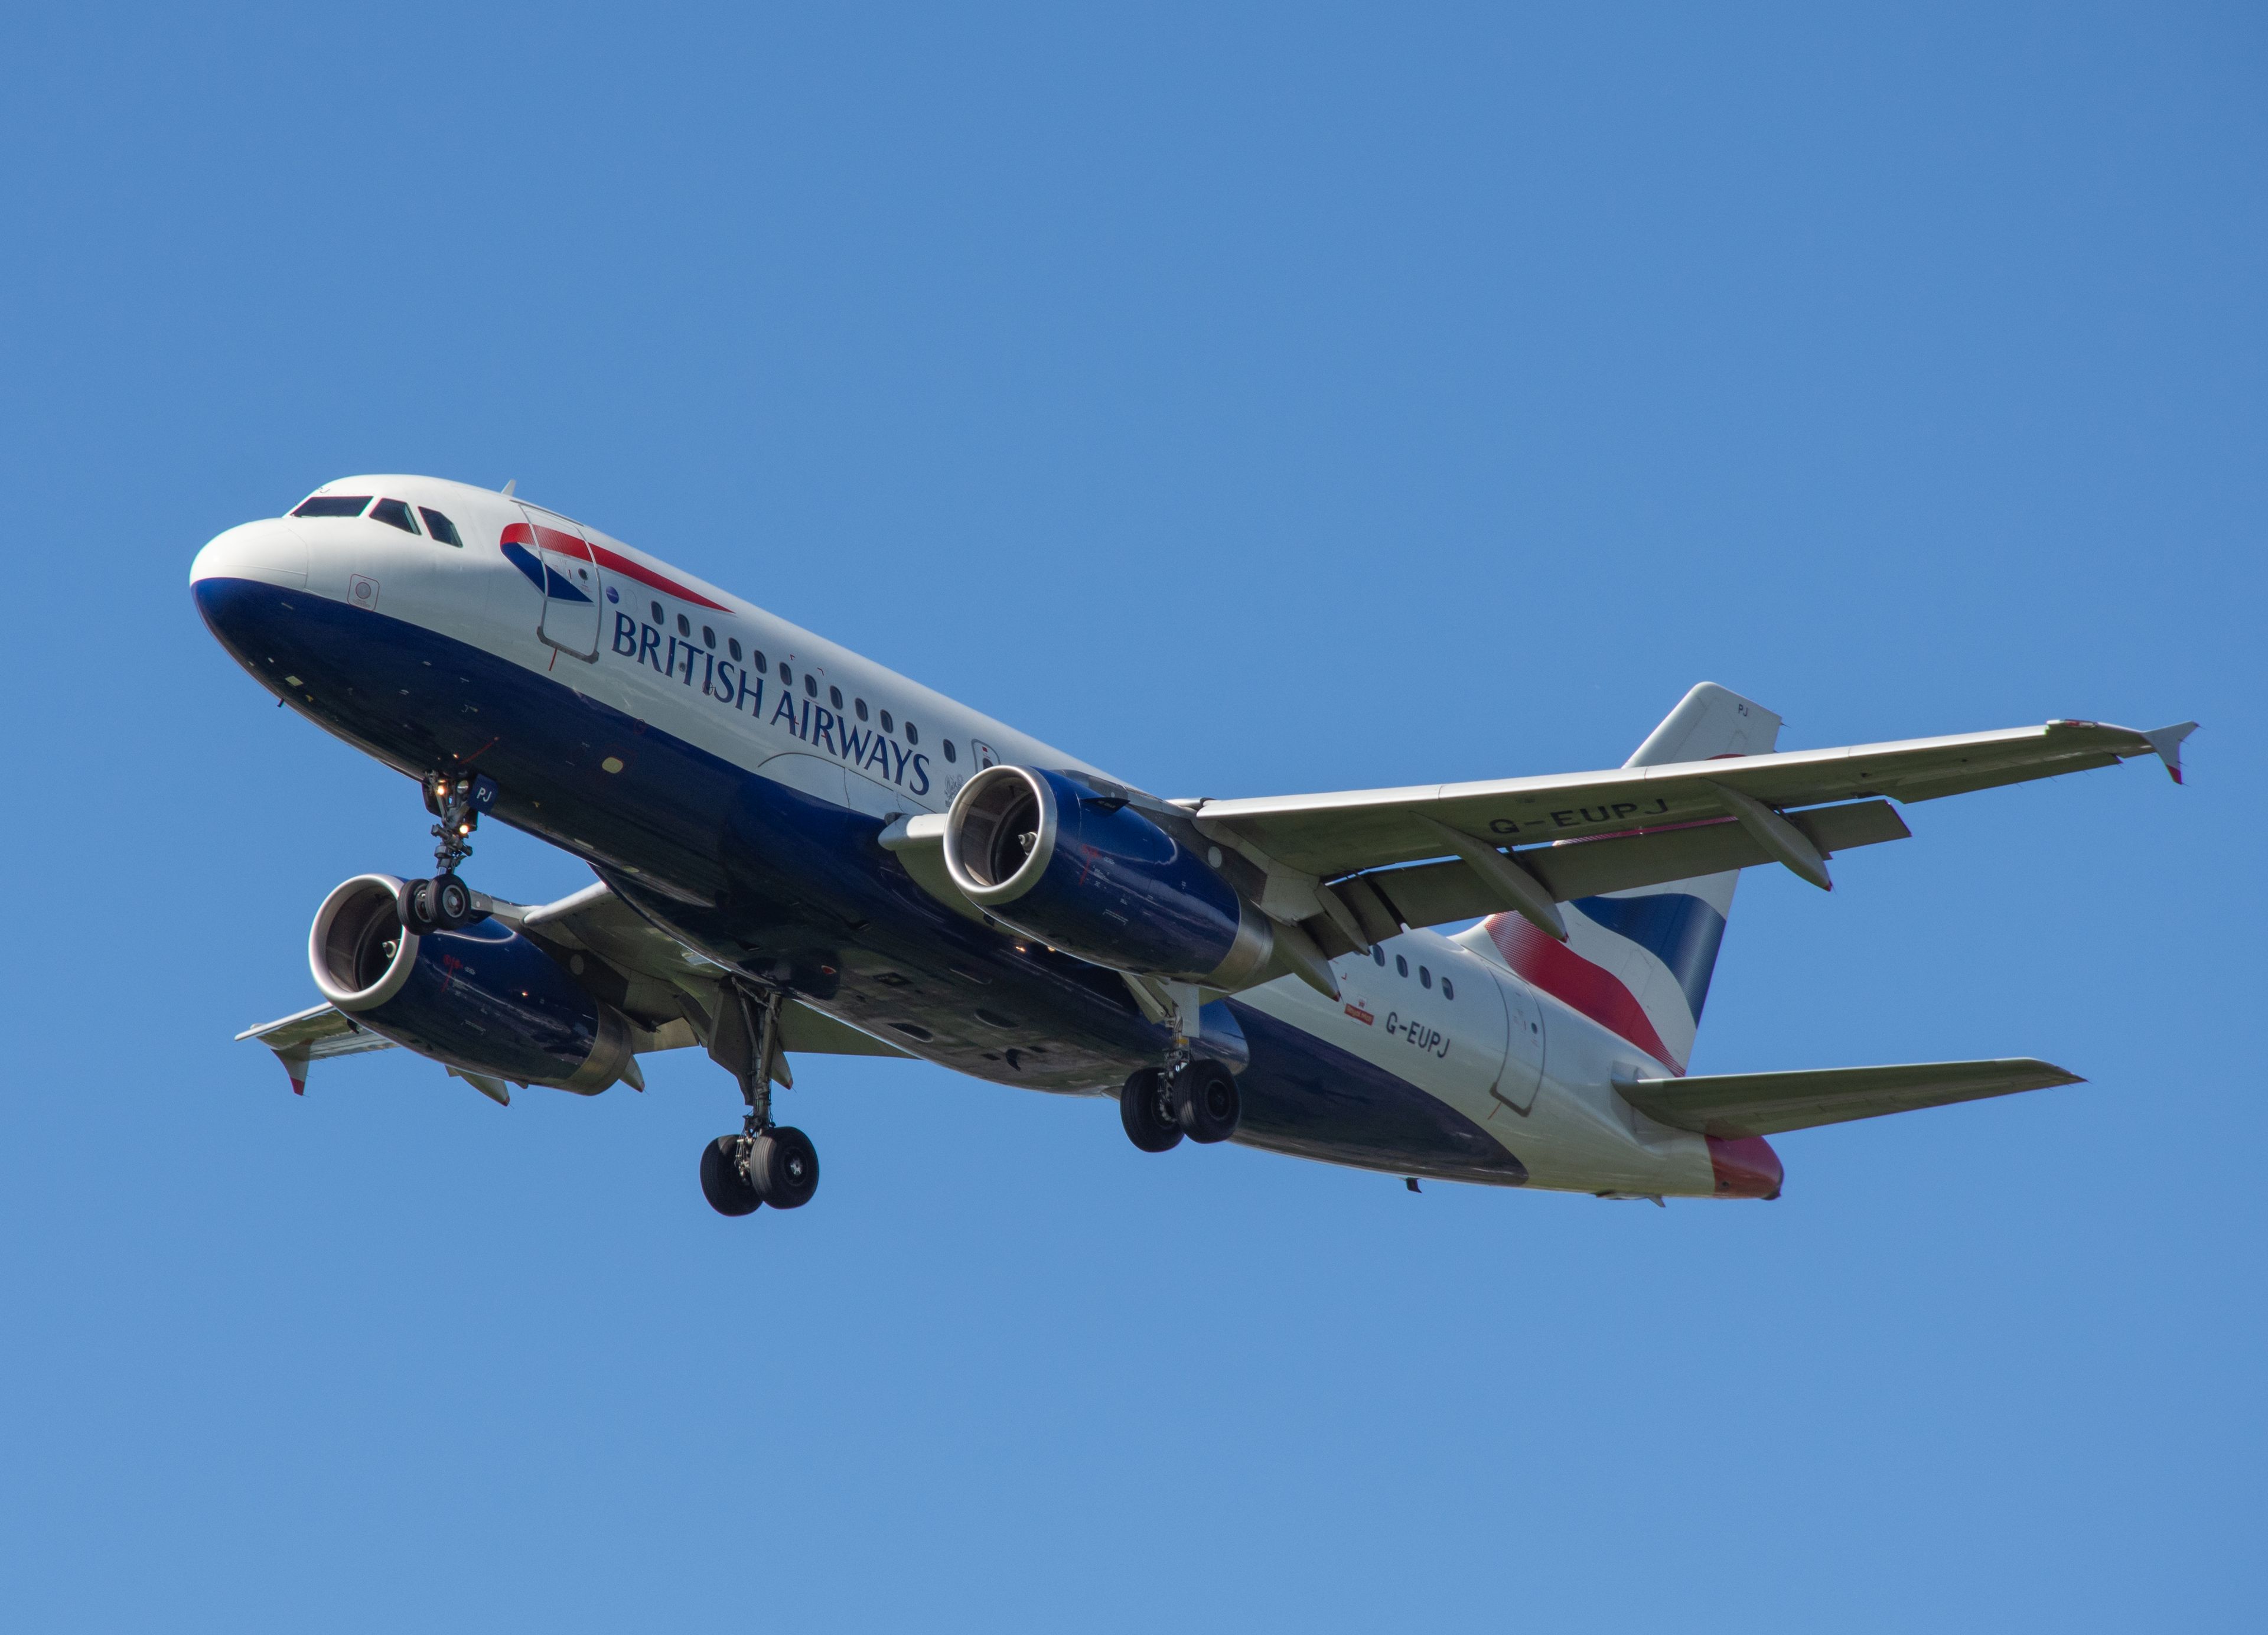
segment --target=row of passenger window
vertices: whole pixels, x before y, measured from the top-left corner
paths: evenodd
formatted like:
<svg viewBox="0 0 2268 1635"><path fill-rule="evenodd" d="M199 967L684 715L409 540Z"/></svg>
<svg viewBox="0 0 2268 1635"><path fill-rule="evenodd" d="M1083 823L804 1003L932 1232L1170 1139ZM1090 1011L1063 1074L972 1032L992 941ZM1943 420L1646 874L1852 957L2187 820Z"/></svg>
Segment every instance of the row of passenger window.
<svg viewBox="0 0 2268 1635"><path fill-rule="evenodd" d="M1398 975L1406 979L1410 974L1410 963L1405 956L1395 954L1393 962ZM1421 964L1418 968L1420 983L1428 990L1433 986L1433 976L1428 967ZM1453 981L1445 974L1440 980L1440 991L1445 999L1454 1000L1454 991ZM1387 964L1387 955L1382 946L1373 945L1373 961L1382 968Z"/></svg>
<svg viewBox="0 0 2268 1635"><path fill-rule="evenodd" d="M408 504L391 498L379 499L373 507L371 497L319 495L308 498L291 514L296 517L357 518L364 514L414 534L420 533ZM419 506L416 512L425 519L427 532L438 541L461 548L462 541L450 519L431 508ZM725 644L732 660L749 663L759 674L770 673L766 655L753 652L744 661L742 645L737 638L727 637ZM887 708L878 711L880 725L886 733L897 732L899 725ZM917 725L909 719L902 723L908 745L918 745L921 740ZM869 706L864 698L855 698L850 705L861 723L870 720ZM783 660L777 668L779 682L792 688L795 680L790 665ZM946 739L938 746L947 762L958 762L955 742ZM688 615L680 612L674 620L680 636L690 639L691 627ZM817 680L806 670L801 680L807 696L818 697ZM839 711L846 704L841 688L830 685L828 690L831 704ZM704 644L713 651L718 644L714 628L704 624L700 631ZM667 623L661 603L651 603L652 621L659 626Z"/></svg>
<svg viewBox="0 0 2268 1635"><path fill-rule="evenodd" d="M901 725L908 745L918 745L922 739L917 724L909 718L899 724L887 708L870 714L868 703L864 698L852 698L849 706L861 723L879 716L879 725L885 733L895 733ZM747 663L759 674L772 673L765 654L749 651L745 659L740 640L727 636L725 644L732 661ZM796 679L791 665L783 659L777 667L777 676L783 688L792 688ZM819 683L807 669L802 674L802 686L806 695L815 700L819 696ZM692 629L688 615L681 612L674 616L679 637L690 640ZM845 708L845 696L839 686L829 685L827 696L836 711ZM699 633L709 649L716 650L719 641L714 628L703 623ZM947 762L957 762L958 750L953 740L940 741L939 747ZM667 622L661 602L652 601L649 606L654 624L666 626Z"/></svg>
<svg viewBox="0 0 2268 1635"><path fill-rule="evenodd" d="M379 498L373 506L371 497L319 495L308 498L290 514L302 518L357 518L364 515L366 507L371 519L380 521L415 535L421 533L416 518L422 516L426 525L423 531L438 542L462 549L463 541L450 518L429 507L415 507L395 498Z"/></svg>

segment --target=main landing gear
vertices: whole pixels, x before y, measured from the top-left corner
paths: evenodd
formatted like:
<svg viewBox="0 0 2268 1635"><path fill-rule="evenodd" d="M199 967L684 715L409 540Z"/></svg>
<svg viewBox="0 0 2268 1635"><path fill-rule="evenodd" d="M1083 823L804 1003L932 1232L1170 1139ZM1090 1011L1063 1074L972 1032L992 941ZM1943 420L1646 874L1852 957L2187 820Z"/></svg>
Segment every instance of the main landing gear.
<svg viewBox="0 0 2268 1635"><path fill-rule="evenodd" d="M801 1131L772 1123L770 1090L774 1081L793 1087L780 1042L779 1020L784 999L777 993L756 995L735 984L727 984L708 1041L710 1056L738 1077L748 1108L740 1134L719 1137L704 1147L700 1162L701 1189L712 1208L725 1216L744 1216L768 1204L777 1209L796 1209L811 1201L819 1182L819 1162L814 1144Z"/></svg>
<svg viewBox="0 0 2268 1635"><path fill-rule="evenodd" d="M434 775L424 781L427 806L440 819L431 831L436 840L435 857L437 873L431 880L404 880L396 893L396 912L403 928L413 934L454 930L485 916L486 908L454 871L474 851L468 839L479 822L475 794L478 781L473 775Z"/></svg>
<svg viewBox="0 0 2268 1635"><path fill-rule="evenodd" d="M1241 1099L1233 1074L1219 1061L1182 1056L1164 1070L1145 1068L1130 1076L1119 1096L1122 1123L1131 1143L1143 1152L1161 1153L1177 1145L1184 1136L1202 1145L1226 1140L1236 1131L1241 1116Z"/></svg>

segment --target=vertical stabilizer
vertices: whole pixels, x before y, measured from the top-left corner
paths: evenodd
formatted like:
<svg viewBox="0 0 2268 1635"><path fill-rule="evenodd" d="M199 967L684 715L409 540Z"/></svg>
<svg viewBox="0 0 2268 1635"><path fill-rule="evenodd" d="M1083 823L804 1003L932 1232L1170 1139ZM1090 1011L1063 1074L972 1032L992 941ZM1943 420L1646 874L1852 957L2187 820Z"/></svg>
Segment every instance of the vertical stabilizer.
<svg viewBox="0 0 2268 1635"><path fill-rule="evenodd" d="M1625 762L1625 767L1640 767L1773 752L1782 721L1779 716L1716 683L1697 683Z"/></svg>
<svg viewBox="0 0 2268 1635"><path fill-rule="evenodd" d="M1690 1058L1739 875L1733 871L1573 901L1565 905L1570 939L1562 946L1517 914L1498 914L1483 923L1485 942L1468 932L1462 939L1482 952L1494 951L1523 979L1598 1022L1681 1075ZM1624 764L1644 766L1771 753L1782 721L1777 714L1717 684L1704 682L1693 688Z"/></svg>

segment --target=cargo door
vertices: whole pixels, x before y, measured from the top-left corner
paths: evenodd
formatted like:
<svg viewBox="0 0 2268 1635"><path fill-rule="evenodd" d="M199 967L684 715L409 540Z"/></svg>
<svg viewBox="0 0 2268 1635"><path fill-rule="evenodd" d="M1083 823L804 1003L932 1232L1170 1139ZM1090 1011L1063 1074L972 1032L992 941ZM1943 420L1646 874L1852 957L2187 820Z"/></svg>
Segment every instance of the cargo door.
<svg viewBox="0 0 2268 1635"><path fill-rule="evenodd" d="M567 519L523 504L520 510L527 516L544 578L544 604L538 634L544 642L562 652L587 662L597 659L601 622L603 589L595 556L578 525Z"/></svg>

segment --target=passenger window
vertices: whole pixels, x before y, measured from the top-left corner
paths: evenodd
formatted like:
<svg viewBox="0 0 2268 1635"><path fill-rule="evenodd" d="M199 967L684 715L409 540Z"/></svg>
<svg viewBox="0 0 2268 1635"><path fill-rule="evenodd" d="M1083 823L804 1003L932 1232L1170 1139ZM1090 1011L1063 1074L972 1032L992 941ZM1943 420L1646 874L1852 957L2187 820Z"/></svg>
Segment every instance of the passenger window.
<svg viewBox="0 0 2268 1635"><path fill-rule="evenodd" d="M885 733L895 732L895 725L891 713L887 710L882 710L880 713L880 724Z"/></svg>
<svg viewBox="0 0 2268 1635"><path fill-rule="evenodd" d="M463 541L453 524L446 515L431 508L420 506L417 512L424 521L428 534L437 541L461 549Z"/></svg>
<svg viewBox="0 0 2268 1635"><path fill-rule="evenodd" d="M370 502L372 497L333 496L318 495L308 498L291 514L296 517L309 518L349 518L360 516Z"/></svg>
<svg viewBox="0 0 2268 1635"><path fill-rule="evenodd" d="M793 679L789 665L783 660L778 668L778 681L783 687L792 687Z"/></svg>
<svg viewBox="0 0 2268 1635"><path fill-rule="evenodd" d="M1450 978L1445 975L1441 981L1441 992L1446 1000L1454 1000L1454 984Z"/></svg>
<svg viewBox="0 0 2268 1635"><path fill-rule="evenodd" d="M904 725L907 741L910 745L917 745L919 740L917 727L909 719Z"/></svg>
<svg viewBox="0 0 2268 1635"><path fill-rule="evenodd" d="M419 532L407 504L395 499L382 498L371 509L371 518L414 534Z"/></svg>
<svg viewBox="0 0 2268 1635"><path fill-rule="evenodd" d="M680 613L676 618L677 630L681 637L689 637L690 634L689 620L685 614Z"/></svg>
<svg viewBox="0 0 2268 1635"><path fill-rule="evenodd" d="M1386 963L1386 954L1381 945L1373 945L1373 953L1375 963L1382 968Z"/></svg>
<svg viewBox="0 0 2268 1635"><path fill-rule="evenodd" d="M1422 986L1430 990L1432 985L1432 980L1429 968L1422 965L1419 968L1419 976Z"/></svg>
<svg viewBox="0 0 2268 1635"><path fill-rule="evenodd" d="M806 672L803 678L803 685L807 696L814 698L819 695L814 677L810 673Z"/></svg>
<svg viewBox="0 0 2268 1635"><path fill-rule="evenodd" d="M742 659L742 648L737 638L727 637L727 646L730 656L733 661L738 662Z"/></svg>
<svg viewBox="0 0 2268 1635"><path fill-rule="evenodd" d="M754 669L761 675L768 671L768 662L765 655L760 652L752 652L751 658ZM784 667L783 667L783 677L784 674Z"/></svg>
<svg viewBox="0 0 2268 1635"><path fill-rule="evenodd" d="M650 603L652 622L658 625L662 624L666 619L660 604L657 600Z"/></svg>
<svg viewBox="0 0 2268 1635"><path fill-rule="evenodd" d="M704 625L702 632L705 646L714 650L717 644L716 634L711 627Z"/></svg>
<svg viewBox="0 0 2268 1635"><path fill-rule="evenodd" d="M952 740L941 740L942 753L948 762L957 762L957 755L955 746Z"/></svg>
<svg viewBox="0 0 2268 1635"><path fill-rule="evenodd" d="M854 699L854 708L858 719L863 722L869 718L869 712L867 703L863 698Z"/></svg>
<svg viewBox="0 0 2268 1635"><path fill-rule="evenodd" d="M839 687L830 686L829 690L830 702L833 707L838 711L843 707L843 696Z"/></svg>
<svg viewBox="0 0 2268 1635"><path fill-rule="evenodd" d="M1405 957L1396 954L1395 961L1397 972L1400 976L1406 978L1409 974L1409 966Z"/></svg>

